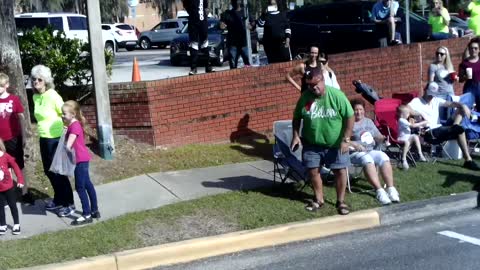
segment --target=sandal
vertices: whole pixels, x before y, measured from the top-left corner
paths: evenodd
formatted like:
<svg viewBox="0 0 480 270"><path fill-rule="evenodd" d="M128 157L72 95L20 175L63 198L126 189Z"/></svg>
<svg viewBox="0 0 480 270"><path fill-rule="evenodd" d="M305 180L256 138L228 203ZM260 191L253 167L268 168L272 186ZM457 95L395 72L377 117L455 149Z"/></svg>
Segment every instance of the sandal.
<svg viewBox="0 0 480 270"><path fill-rule="evenodd" d="M338 201L337 200L336 206L338 214L343 215L348 215L350 212L349 207L346 203Z"/></svg>
<svg viewBox="0 0 480 270"><path fill-rule="evenodd" d="M318 210L324 206L324 202L320 202L316 200L313 200L311 203L306 206L305 205L305 210L306 210L310 212L314 212Z"/></svg>

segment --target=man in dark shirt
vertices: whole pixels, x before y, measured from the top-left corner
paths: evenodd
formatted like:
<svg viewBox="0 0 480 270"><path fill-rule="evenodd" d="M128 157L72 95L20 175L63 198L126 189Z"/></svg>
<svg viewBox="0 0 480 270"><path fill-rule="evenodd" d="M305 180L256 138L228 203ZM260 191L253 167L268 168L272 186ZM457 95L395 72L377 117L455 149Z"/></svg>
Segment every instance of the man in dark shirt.
<svg viewBox="0 0 480 270"><path fill-rule="evenodd" d="M231 69L237 68L239 55L241 56L245 66L250 64L248 57L248 51L246 35L245 20L245 11L241 0L231 0L232 9L226 11L222 16L221 21L220 28L223 29L227 28L228 32L227 39L227 44L230 56L229 61ZM248 26L250 30L252 30L252 26L249 24Z"/></svg>
<svg viewBox="0 0 480 270"><path fill-rule="evenodd" d="M269 5L266 12L261 15L257 22L257 25L264 28L263 43L264 49L269 63L274 63L290 61L291 59L289 46L290 42L291 31L288 20L284 12L279 12L276 0L269 0Z"/></svg>
<svg viewBox="0 0 480 270"><path fill-rule="evenodd" d="M188 21L188 29L190 45L191 65L191 69L189 75L193 75L197 74L197 68L198 56L199 50L205 55L207 59L205 71L208 73L214 71L211 66L209 55L208 40L208 0L183 0L183 5L185 9L189 14Z"/></svg>

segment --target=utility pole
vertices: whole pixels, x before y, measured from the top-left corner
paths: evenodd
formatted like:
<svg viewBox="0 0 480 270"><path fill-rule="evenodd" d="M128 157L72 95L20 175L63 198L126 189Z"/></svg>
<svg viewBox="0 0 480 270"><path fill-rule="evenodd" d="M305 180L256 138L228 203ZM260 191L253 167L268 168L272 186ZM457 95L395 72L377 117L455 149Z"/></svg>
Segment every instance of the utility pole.
<svg viewBox="0 0 480 270"><path fill-rule="evenodd" d="M245 19L246 37L247 42L248 58L250 65L253 65L252 60L252 48L250 31L249 27L250 23L249 18L248 4L247 0L243 0Z"/></svg>
<svg viewBox="0 0 480 270"><path fill-rule="evenodd" d="M104 50L104 45L102 41L101 21L99 1L93 0L87 0L87 12L88 24L89 40L91 48L91 55L93 77L93 81L96 103L97 132L100 156L104 159L109 160L113 159L114 146L111 115L109 94L107 80L106 68Z"/></svg>
<svg viewBox="0 0 480 270"><path fill-rule="evenodd" d="M406 43L409 44L410 44L410 6L409 4L410 0L406 0L405 3L405 11L406 23L405 21L406 29Z"/></svg>

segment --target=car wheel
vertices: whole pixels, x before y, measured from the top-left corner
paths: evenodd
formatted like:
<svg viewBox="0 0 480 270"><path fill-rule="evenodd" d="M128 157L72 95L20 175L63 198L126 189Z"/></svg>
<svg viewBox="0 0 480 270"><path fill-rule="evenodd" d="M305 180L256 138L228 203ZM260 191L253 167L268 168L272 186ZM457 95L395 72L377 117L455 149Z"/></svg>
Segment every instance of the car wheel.
<svg viewBox="0 0 480 270"><path fill-rule="evenodd" d="M218 53L218 56L215 60L215 65L218 66L222 66L224 62L224 54L223 49L220 49Z"/></svg>
<svg viewBox="0 0 480 270"><path fill-rule="evenodd" d="M106 51L110 54L115 55L115 51L114 46L112 42L106 42L105 45L105 51Z"/></svg>
<svg viewBox="0 0 480 270"><path fill-rule="evenodd" d="M181 63L179 59L174 57L171 57L170 60L172 66L180 66Z"/></svg>
<svg viewBox="0 0 480 270"><path fill-rule="evenodd" d="M140 43L140 47L145 50L148 49L152 48L151 47L151 43L149 39L144 37L145 38L141 38Z"/></svg>

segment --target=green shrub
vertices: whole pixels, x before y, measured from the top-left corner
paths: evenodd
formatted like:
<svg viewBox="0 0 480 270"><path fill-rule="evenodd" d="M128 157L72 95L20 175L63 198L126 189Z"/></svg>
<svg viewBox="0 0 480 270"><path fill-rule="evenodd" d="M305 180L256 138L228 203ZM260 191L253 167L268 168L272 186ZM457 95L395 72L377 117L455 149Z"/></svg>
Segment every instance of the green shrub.
<svg viewBox="0 0 480 270"><path fill-rule="evenodd" d="M74 99L78 100L87 95L93 91L92 82L91 62L89 57L90 47L88 43L83 43L76 39L68 39L63 31L55 31L51 27L44 29L35 28L32 30L26 31L23 36L19 37L19 45L22 61L23 73L29 75L31 70L35 65L42 64L51 68L56 89L65 100L70 99ZM113 54L105 52L107 75L111 75L113 60Z"/></svg>

